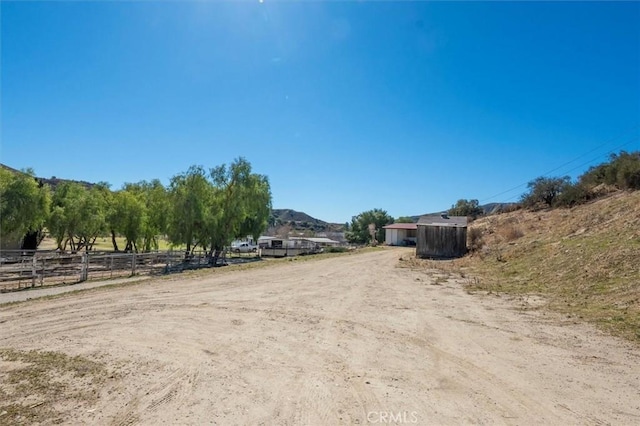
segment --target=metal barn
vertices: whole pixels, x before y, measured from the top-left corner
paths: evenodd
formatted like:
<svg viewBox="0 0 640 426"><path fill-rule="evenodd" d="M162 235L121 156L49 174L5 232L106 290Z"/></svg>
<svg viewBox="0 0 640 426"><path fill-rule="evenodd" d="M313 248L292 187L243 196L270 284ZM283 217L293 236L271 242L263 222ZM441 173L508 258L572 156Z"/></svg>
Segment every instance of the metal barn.
<svg viewBox="0 0 640 426"><path fill-rule="evenodd" d="M466 254L467 250L467 217L461 216L450 216L444 214L440 215L430 215L422 216L417 223L416 248L416 256L422 258L449 258L460 257Z"/></svg>

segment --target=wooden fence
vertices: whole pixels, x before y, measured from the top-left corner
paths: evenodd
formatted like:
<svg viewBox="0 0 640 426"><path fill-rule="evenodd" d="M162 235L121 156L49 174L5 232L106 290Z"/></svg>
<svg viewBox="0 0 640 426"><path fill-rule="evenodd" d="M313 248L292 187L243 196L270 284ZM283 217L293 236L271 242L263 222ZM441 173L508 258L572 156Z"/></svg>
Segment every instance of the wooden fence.
<svg viewBox="0 0 640 426"><path fill-rule="evenodd" d="M145 274L161 274L211 266L204 252L196 252L186 260L184 251L161 251L146 253L88 252L71 254L52 251L19 251L15 252L1 251L0 256L0 292L62 284L71 284L91 280L96 280ZM228 252L226 257L231 260L237 257L256 257L256 254L246 255L234 255Z"/></svg>
<svg viewBox="0 0 640 426"><path fill-rule="evenodd" d="M260 249L260 256L279 257L297 256L299 255L316 254L322 252L322 248L312 247L299 247L289 248L285 247L281 248L273 248L268 247Z"/></svg>

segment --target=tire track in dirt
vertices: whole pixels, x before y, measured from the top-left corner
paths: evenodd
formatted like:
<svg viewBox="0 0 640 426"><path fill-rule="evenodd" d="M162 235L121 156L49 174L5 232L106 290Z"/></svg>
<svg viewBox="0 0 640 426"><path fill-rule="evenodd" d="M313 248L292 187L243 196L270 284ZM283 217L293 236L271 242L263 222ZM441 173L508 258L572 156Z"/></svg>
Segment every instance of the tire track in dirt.
<svg viewBox="0 0 640 426"><path fill-rule="evenodd" d="M423 273L395 267L401 254L406 256L407 250L384 250L376 252L309 262L288 262L261 269L144 282L131 287L108 288L51 299L0 307L0 347L47 350L94 356L118 372L117 385L105 388L91 414L77 412L68 423L154 424L158 423L291 424L365 424L372 412L416 412L418 423L443 424L476 423L524 424L534 422L552 424L634 424L640 414L640 404L635 396L640 373L638 349L581 326L570 325L515 311L508 301L469 296L454 280L437 284Z"/></svg>

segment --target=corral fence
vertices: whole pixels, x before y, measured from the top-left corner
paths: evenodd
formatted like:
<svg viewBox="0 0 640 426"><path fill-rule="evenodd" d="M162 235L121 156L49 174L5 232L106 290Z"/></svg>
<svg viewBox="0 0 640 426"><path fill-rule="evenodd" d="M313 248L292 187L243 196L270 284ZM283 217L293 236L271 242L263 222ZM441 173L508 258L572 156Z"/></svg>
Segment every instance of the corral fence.
<svg viewBox="0 0 640 426"><path fill-rule="evenodd" d="M22 251L0 251L0 292L62 284L71 284L91 280L96 280L147 274L162 274L211 266L205 252L195 252L186 258L184 251L160 251L145 253L96 252L63 253L56 251ZM240 254L226 253L227 261L256 259L256 254Z"/></svg>
<svg viewBox="0 0 640 426"><path fill-rule="evenodd" d="M315 254L322 252L322 248L316 247L288 247L276 248L266 247L260 249L261 256L278 257L282 257L295 256L302 255Z"/></svg>

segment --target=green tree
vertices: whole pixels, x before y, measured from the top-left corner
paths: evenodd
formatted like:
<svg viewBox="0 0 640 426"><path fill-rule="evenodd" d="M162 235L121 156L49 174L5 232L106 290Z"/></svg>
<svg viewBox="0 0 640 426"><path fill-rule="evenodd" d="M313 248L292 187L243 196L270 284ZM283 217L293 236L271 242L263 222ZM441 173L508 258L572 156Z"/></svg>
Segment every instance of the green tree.
<svg viewBox="0 0 640 426"><path fill-rule="evenodd" d="M636 190L640 189L640 151L629 153L623 151L617 156L613 158L617 166L616 175L616 183L619 188L624 189Z"/></svg>
<svg viewBox="0 0 640 426"><path fill-rule="evenodd" d="M125 237L126 242L125 251L138 251L138 246L141 241L147 221L147 207L139 193L125 189L115 193L113 198L114 200L113 206L112 225L116 232Z"/></svg>
<svg viewBox="0 0 640 426"><path fill-rule="evenodd" d="M539 205L543 205L549 207L554 207L561 194L571 186L571 180L569 176L550 178L544 177L539 177L528 183L529 191L523 195L521 201L524 206L531 208Z"/></svg>
<svg viewBox="0 0 640 426"><path fill-rule="evenodd" d="M579 182L589 188L602 184L614 186L620 189L626 189L635 190L640 189L640 151L630 152L622 151L618 154L611 154L608 162L592 167L579 178Z"/></svg>
<svg viewBox="0 0 640 426"><path fill-rule="evenodd" d="M234 239L250 235L256 240L267 228L271 211L271 192L267 176L252 173L251 164L245 159L241 157L232 162L229 167L222 165L212 169L210 173L214 188L210 213L207 226L212 263L217 265L220 254Z"/></svg>
<svg viewBox="0 0 640 426"><path fill-rule="evenodd" d="M136 194L136 197L141 200L146 208L145 219L142 224L141 238L142 250L146 252L159 249L159 238L166 233L167 227L168 215L170 208L168 194L166 189L159 180L155 179L150 182L144 181L132 184L128 183L124 185L125 190Z"/></svg>
<svg viewBox="0 0 640 426"><path fill-rule="evenodd" d="M119 249L116 238L116 230L118 218L116 208L116 200L115 193L110 190L110 184L104 182L100 182L93 187L99 190L103 198L104 204L104 214L106 225L106 230L109 235L110 233L113 249L116 253Z"/></svg>
<svg viewBox="0 0 640 426"><path fill-rule="evenodd" d="M147 220L143 235L143 246L145 251L149 251L153 249L157 250L159 247L159 238L166 233L169 207L168 204L168 195L166 189L157 178L149 182L143 182L142 185L144 192L144 197L145 203L148 209L147 216Z"/></svg>
<svg viewBox="0 0 640 426"><path fill-rule="evenodd" d="M46 222L50 208L51 196L48 186L39 185L32 170L28 170L16 173L0 167L0 237L7 241L14 240L18 241L28 233L40 231Z"/></svg>
<svg viewBox="0 0 640 426"><path fill-rule="evenodd" d="M384 241L384 231L383 226L393 223L394 219L384 210L375 208L375 209L363 212L353 218L351 223L350 230L345 235L347 240L351 243L359 244L374 243L369 232L369 225L374 224L376 231L375 236L376 242Z"/></svg>
<svg viewBox="0 0 640 426"><path fill-rule="evenodd" d="M75 230L76 224L80 219L78 206L83 195L82 192L86 189L77 183L63 182L56 187L52 199L52 208L47 223L47 227L51 236L55 239L57 246L59 250L66 250L67 245ZM72 250L75 249L72 242Z"/></svg>
<svg viewBox="0 0 640 426"><path fill-rule="evenodd" d="M415 221L412 217L402 216L400 217L398 217L395 221L395 223L415 223Z"/></svg>
<svg viewBox="0 0 640 426"><path fill-rule="evenodd" d="M206 228L211 219L213 200L213 189L202 166L191 166L186 173L177 175L172 178L169 187L169 214L167 226L168 237L173 245L186 245L185 256L189 256L199 243L203 242L206 235Z"/></svg>
<svg viewBox="0 0 640 426"><path fill-rule="evenodd" d="M576 205L585 203L592 198L592 196L586 185L579 182L575 183L570 183L564 187L562 191L557 198L554 203L555 206L562 207L572 207Z"/></svg>
<svg viewBox="0 0 640 426"><path fill-rule="evenodd" d="M55 239L59 249L66 250L68 244L73 251L78 251L83 249L90 250L98 236L105 234L107 228L106 217L107 207L103 189L99 187L88 189L76 182L62 182L56 189L52 198L52 208L47 227L50 233Z"/></svg>
<svg viewBox="0 0 640 426"><path fill-rule="evenodd" d="M479 205L479 201L476 199L460 199L449 209L448 214L452 216L465 216L475 219L480 216L484 213L483 209Z"/></svg>
<svg viewBox="0 0 640 426"><path fill-rule="evenodd" d="M91 250L97 237L105 235L107 231L106 214L106 202L103 191L99 188L95 187L86 191L81 208L83 217L79 224L76 235L78 240L77 251L82 249Z"/></svg>

